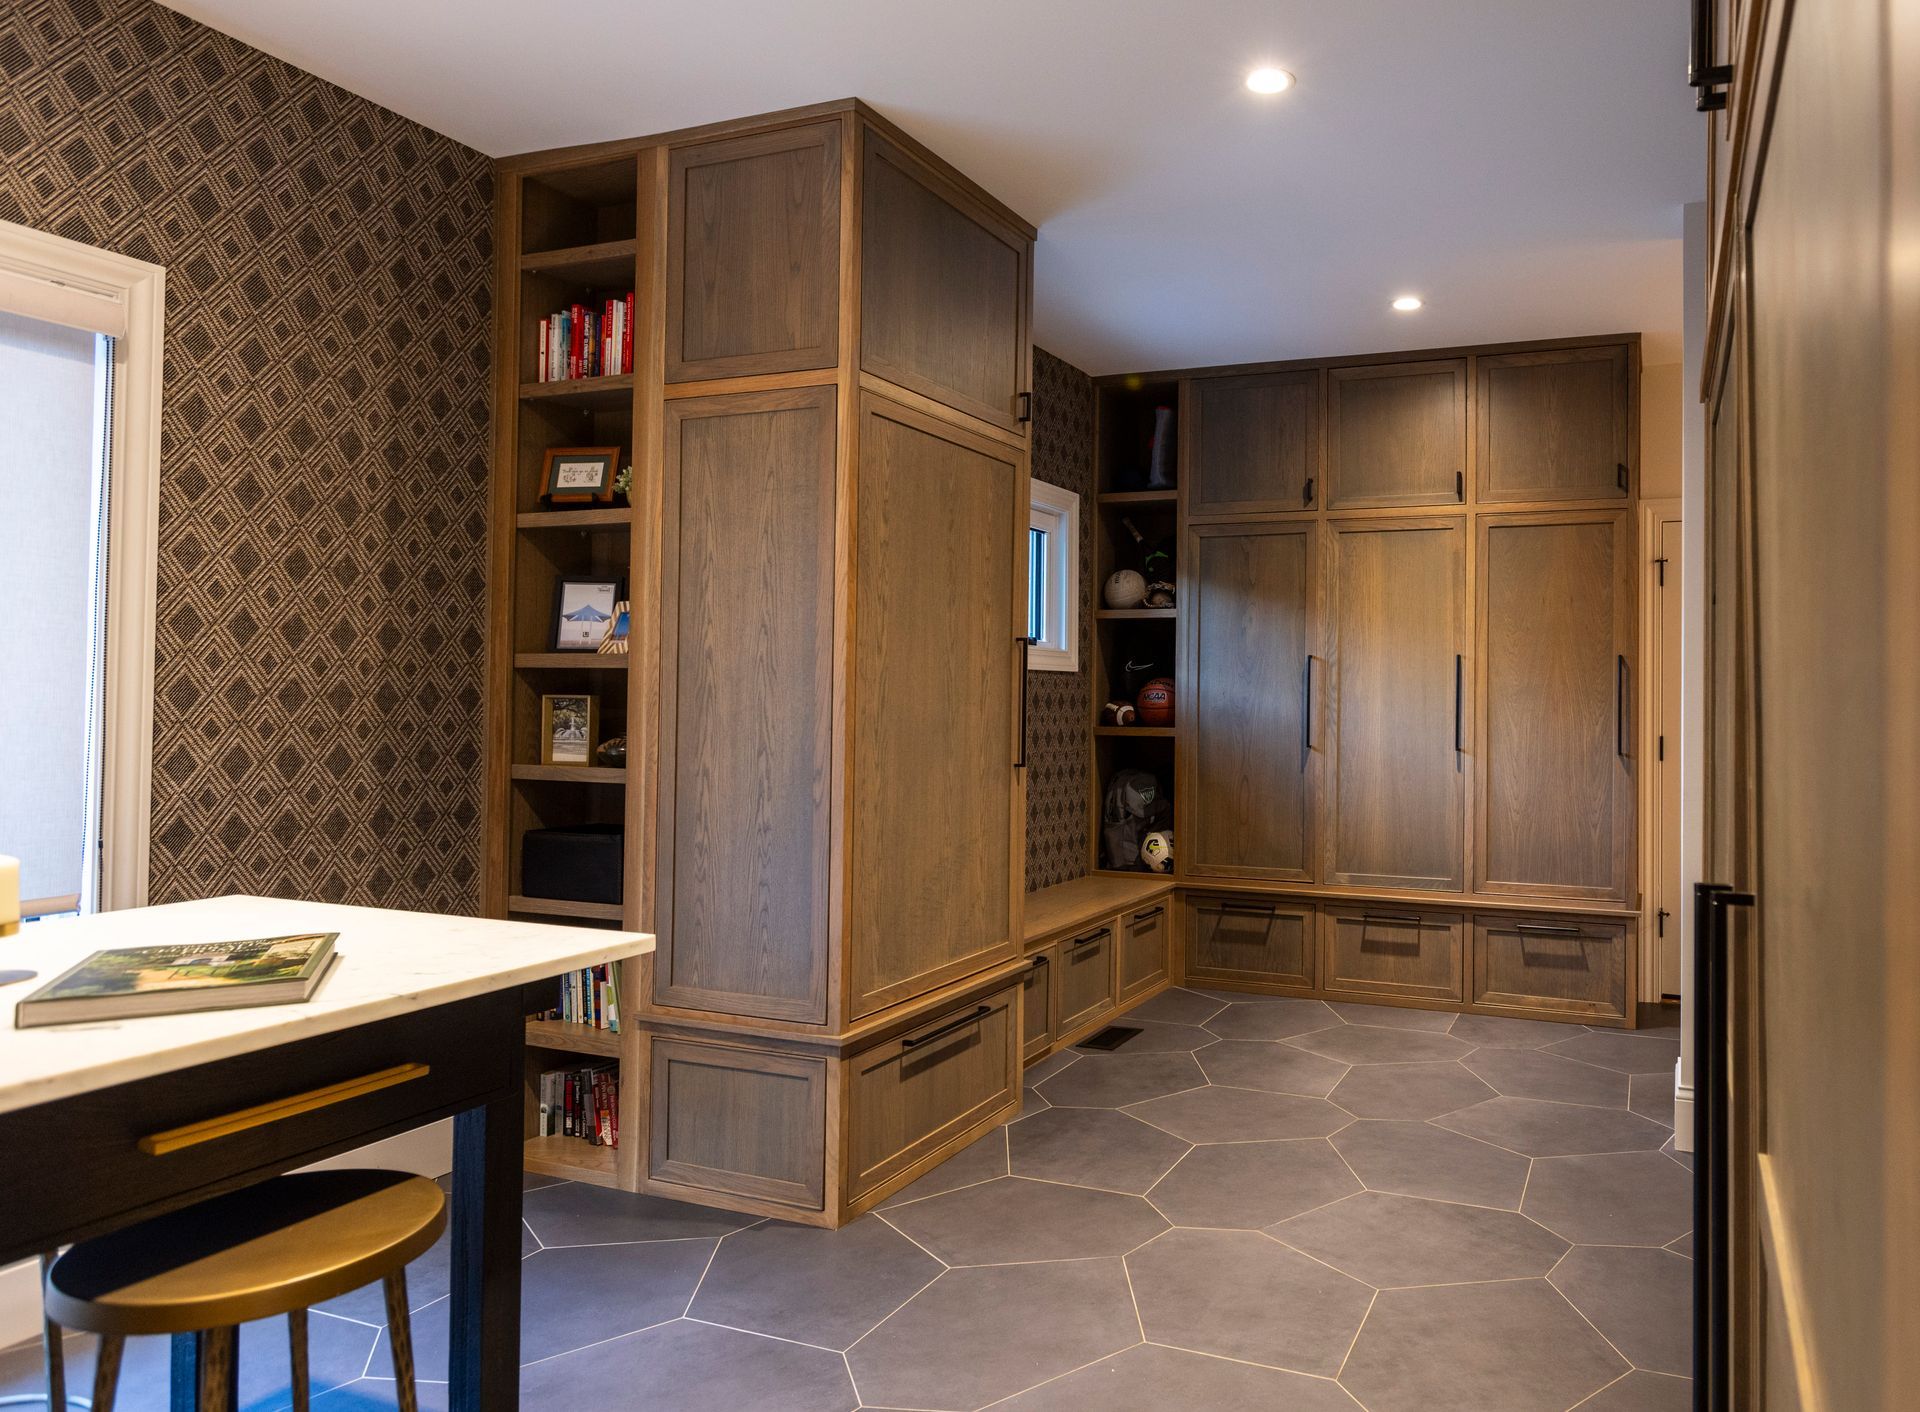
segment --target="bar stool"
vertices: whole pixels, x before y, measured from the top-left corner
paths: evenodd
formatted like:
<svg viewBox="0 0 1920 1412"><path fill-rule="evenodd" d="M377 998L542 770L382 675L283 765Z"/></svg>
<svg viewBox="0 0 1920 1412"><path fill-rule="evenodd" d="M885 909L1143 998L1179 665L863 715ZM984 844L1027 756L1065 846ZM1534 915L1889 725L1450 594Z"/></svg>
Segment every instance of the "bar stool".
<svg viewBox="0 0 1920 1412"><path fill-rule="evenodd" d="M432 1245L446 1225L445 1196L435 1182L401 1172L341 1170L285 1175L76 1245L54 1262L46 1277L45 1304L51 1322L100 1335L93 1394L94 1412L112 1412L126 1336L200 1333L198 1407L204 1412L231 1412L239 1324L283 1314L288 1318L294 1412L308 1409L307 1310L379 1278L383 1286L401 1412L418 1412L404 1268Z"/></svg>

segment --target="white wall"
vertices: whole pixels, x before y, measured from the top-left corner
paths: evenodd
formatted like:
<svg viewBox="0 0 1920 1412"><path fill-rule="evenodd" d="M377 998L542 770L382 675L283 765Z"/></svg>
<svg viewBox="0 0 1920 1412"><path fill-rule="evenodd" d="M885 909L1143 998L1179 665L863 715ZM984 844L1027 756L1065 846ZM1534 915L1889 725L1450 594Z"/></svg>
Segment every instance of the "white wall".
<svg viewBox="0 0 1920 1412"><path fill-rule="evenodd" d="M1681 1050L1676 1078L1676 1148L1693 1151L1694 1038L1690 995L1693 970L1693 890L1704 874L1705 761L1704 757L1706 582L1706 453L1705 410L1699 396L1705 349L1707 308L1707 209L1705 201L1687 204L1684 219L1684 349L1682 447L1683 585L1682 623L1681 870L1682 893L1678 910L1681 929L1682 981Z"/></svg>

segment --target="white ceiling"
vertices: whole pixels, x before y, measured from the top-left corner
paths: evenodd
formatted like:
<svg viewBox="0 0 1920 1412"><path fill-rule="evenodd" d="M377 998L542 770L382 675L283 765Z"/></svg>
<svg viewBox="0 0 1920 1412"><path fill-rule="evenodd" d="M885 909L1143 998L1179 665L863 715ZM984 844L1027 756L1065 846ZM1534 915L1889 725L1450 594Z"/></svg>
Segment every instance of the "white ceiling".
<svg viewBox="0 0 1920 1412"><path fill-rule="evenodd" d="M174 0L172 7L493 155L654 132L851 95L869 100L1039 225L1035 327L1040 344L1093 373L1627 330L1646 332L1648 363L1679 361L1682 206L1702 190L1705 136L1683 83L1688 14L1683 0L998 0L369 0ZM1293 92L1259 99L1241 86L1246 69L1275 63L1299 75ZM1388 299L1409 290L1428 300L1417 315L1391 313Z"/></svg>

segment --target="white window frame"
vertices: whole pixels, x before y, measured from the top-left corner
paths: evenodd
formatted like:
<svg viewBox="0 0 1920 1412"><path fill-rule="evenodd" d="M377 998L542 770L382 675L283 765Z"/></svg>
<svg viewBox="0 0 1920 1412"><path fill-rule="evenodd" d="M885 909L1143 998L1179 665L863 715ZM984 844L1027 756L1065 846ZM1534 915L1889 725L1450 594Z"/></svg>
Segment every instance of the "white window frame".
<svg viewBox="0 0 1920 1412"><path fill-rule="evenodd" d="M165 271L163 267L0 220L0 309L114 338L114 386L109 471L108 572L103 672L100 845L98 895L101 910L143 906L147 903L150 838L154 651L157 581L158 484Z"/></svg>
<svg viewBox="0 0 1920 1412"><path fill-rule="evenodd" d="M1029 648L1028 668L1039 671L1078 672L1080 495L1038 478L1030 478L1030 528L1045 531L1050 551L1047 580L1050 613L1046 617L1058 630Z"/></svg>

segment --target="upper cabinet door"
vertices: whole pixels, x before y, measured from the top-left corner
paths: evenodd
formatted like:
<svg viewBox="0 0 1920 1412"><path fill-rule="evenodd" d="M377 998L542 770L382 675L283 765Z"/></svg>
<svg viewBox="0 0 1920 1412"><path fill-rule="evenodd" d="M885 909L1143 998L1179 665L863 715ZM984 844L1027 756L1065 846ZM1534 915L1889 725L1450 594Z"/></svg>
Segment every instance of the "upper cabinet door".
<svg viewBox="0 0 1920 1412"><path fill-rule="evenodd" d="M665 380L677 382L823 368L837 364L839 319L841 124L827 123L677 148L670 160Z"/></svg>
<svg viewBox="0 0 1920 1412"><path fill-rule="evenodd" d="M1311 371L1195 379L1190 385L1189 422L1182 440L1189 449L1184 472L1189 515L1200 516L1307 510L1315 507L1321 450L1321 373Z"/></svg>
<svg viewBox="0 0 1920 1412"><path fill-rule="evenodd" d="M1458 504L1464 501L1467 454L1467 375L1465 359L1334 368L1329 372L1328 407L1327 503L1334 508Z"/></svg>
<svg viewBox="0 0 1920 1412"><path fill-rule="evenodd" d="M1625 498L1630 492L1633 457L1630 450L1630 348L1626 345L1606 345L1560 350L1483 356L1478 360L1479 498L1482 502L1506 502Z"/></svg>
<svg viewBox="0 0 1920 1412"><path fill-rule="evenodd" d="M1029 316L1032 241L975 199L869 128L865 131L861 202L861 368L1005 430L1022 430L1030 367Z"/></svg>
<svg viewBox="0 0 1920 1412"><path fill-rule="evenodd" d="M1632 714L1633 592L1627 516L1623 511L1594 510L1489 516L1480 520L1477 655L1481 681L1477 732L1477 890L1622 903L1629 895L1635 799Z"/></svg>
<svg viewBox="0 0 1920 1412"><path fill-rule="evenodd" d="M1314 677L1315 528L1298 522L1194 526L1182 570L1193 618L1177 695L1184 760L1178 775L1181 793L1180 844L1190 875L1311 881L1313 877L1311 804L1313 775L1312 694L1325 689Z"/></svg>

